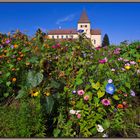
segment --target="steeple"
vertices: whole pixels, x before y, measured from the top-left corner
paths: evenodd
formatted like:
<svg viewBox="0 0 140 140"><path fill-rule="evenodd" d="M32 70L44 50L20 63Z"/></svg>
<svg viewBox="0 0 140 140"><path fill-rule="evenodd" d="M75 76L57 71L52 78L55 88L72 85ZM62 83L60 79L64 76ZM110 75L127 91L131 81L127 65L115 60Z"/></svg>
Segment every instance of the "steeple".
<svg viewBox="0 0 140 140"><path fill-rule="evenodd" d="M90 23L90 21L89 20L85 9L83 9L83 11L79 20L78 23Z"/></svg>

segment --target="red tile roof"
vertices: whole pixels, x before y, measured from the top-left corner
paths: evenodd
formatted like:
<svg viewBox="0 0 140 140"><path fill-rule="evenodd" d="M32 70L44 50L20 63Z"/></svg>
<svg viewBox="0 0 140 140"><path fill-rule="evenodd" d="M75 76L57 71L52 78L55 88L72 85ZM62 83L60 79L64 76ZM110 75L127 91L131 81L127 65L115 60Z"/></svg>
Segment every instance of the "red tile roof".
<svg viewBox="0 0 140 140"><path fill-rule="evenodd" d="M55 30L50 30L48 33L48 35L66 35L73 34L77 34L77 30L73 29L57 29ZM98 29L91 29L91 32L90 30L91 35L100 35L101 33L102 32Z"/></svg>
<svg viewBox="0 0 140 140"><path fill-rule="evenodd" d="M79 23L90 23L89 19L88 18L87 14L85 10L84 9L78 22Z"/></svg>
<svg viewBox="0 0 140 140"><path fill-rule="evenodd" d="M48 35L59 35L72 34L77 34L77 30L75 29L57 29L55 30L50 30L48 33Z"/></svg>
<svg viewBox="0 0 140 140"><path fill-rule="evenodd" d="M90 33L92 34L90 35L101 35L101 31L98 29L91 29Z"/></svg>

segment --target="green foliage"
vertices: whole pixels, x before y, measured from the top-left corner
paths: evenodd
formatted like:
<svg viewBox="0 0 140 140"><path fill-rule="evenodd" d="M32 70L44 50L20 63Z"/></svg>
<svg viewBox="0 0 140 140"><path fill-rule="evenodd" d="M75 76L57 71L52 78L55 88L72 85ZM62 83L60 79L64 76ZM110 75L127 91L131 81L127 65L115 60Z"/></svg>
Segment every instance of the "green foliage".
<svg viewBox="0 0 140 140"><path fill-rule="evenodd" d="M109 38L107 34L105 34L103 38L102 47L107 46L109 46L110 45Z"/></svg>

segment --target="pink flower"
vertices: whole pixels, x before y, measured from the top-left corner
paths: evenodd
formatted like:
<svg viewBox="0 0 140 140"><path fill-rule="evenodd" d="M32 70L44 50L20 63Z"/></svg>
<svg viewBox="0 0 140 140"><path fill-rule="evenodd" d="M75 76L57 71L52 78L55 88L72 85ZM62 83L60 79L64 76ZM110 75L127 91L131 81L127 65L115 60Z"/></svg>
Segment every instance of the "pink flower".
<svg viewBox="0 0 140 140"><path fill-rule="evenodd" d="M130 64L128 63L126 63L125 66L130 66Z"/></svg>
<svg viewBox="0 0 140 140"><path fill-rule="evenodd" d="M78 90L77 94L78 92L78 95L82 96L85 92L82 90Z"/></svg>
<svg viewBox="0 0 140 140"><path fill-rule="evenodd" d="M130 61L131 66L132 65L135 65L137 63L134 61Z"/></svg>
<svg viewBox="0 0 140 140"><path fill-rule="evenodd" d="M77 118L80 119L81 118L81 114L77 114Z"/></svg>
<svg viewBox="0 0 140 140"><path fill-rule="evenodd" d="M119 59L118 57L118 61L122 61L124 59L120 57Z"/></svg>
<svg viewBox="0 0 140 140"><path fill-rule="evenodd" d="M100 60L99 59L99 63L103 64L107 62L109 60L105 57L104 59Z"/></svg>
<svg viewBox="0 0 140 140"><path fill-rule="evenodd" d="M113 81L114 80L110 79L109 78L108 83L112 83Z"/></svg>
<svg viewBox="0 0 140 140"><path fill-rule="evenodd" d="M53 44L52 48L56 48L55 44L54 46Z"/></svg>
<svg viewBox="0 0 140 140"><path fill-rule="evenodd" d="M84 96L84 100L87 101L89 100L89 95L85 95L87 96Z"/></svg>
<svg viewBox="0 0 140 140"><path fill-rule="evenodd" d="M100 50L101 47L99 46L94 49L99 50Z"/></svg>
<svg viewBox="0 0 140 140"><path fill-rule="evenodd" d="M106 106L110 105L110 100L106 99L104 99L100 102L102 102L102 104Z"/></svg>

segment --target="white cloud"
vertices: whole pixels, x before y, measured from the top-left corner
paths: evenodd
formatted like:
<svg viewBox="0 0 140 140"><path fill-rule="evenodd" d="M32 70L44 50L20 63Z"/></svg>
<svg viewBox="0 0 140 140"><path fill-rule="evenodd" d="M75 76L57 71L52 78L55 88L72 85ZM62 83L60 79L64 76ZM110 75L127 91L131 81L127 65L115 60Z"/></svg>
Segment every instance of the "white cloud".
<svg viewBox="0 0 140 140"><path fill-rule="evenodd" d="M62 22L72 21L74 19L75 15L74 14L70 14L72 15L69 15L61 19L58 19L56 23L57 24L64 23Z"/></svg>

